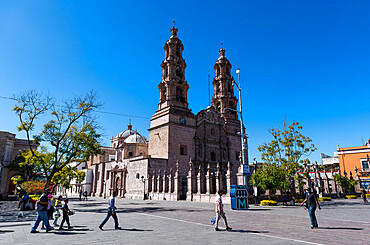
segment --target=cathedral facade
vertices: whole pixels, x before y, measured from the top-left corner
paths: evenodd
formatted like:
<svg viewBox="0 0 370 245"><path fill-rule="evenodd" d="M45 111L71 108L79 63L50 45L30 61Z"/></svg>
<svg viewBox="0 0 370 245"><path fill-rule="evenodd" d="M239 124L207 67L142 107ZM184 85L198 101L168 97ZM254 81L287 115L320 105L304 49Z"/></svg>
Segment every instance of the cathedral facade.
<svg viewBox="0 0 370 245"><path fill-rule="evenodd" d="M112 191L117 190L120 197L161 200L213 201L218 190L229 193L231 184L242 184L241 168L241 152L240 123L236 110L238 101L234 94L230 62L225 56L225 50L221 48L219 57L214 66L215 74L213 81L214 95L211 102L213 104L195 115L189 108L187 95L189 86L185 78L186 63L182 56L184 47L177 35L177 30L174 26L171 30L171 35L164 46L165 58L161 65L162 71L162 81L158 84L159 100L158 107L151 119L148 141L129 125L127 129L111 139L111 147L102 147L102 154L91 158L87 165L93 172L92 195L99 196L108 196ZM245 150L246 163L248 154Z"/></svg>

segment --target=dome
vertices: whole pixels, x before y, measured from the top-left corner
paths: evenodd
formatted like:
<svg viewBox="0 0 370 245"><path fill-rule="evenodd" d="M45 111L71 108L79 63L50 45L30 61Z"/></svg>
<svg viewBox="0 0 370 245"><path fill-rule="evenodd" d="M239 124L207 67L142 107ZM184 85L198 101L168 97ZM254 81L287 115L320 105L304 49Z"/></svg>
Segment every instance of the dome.
<svg viewBox="0 0 370 245"><path fill-rule="evenodd" d="M136 133L132 135L131 135L124 140L125 143L147 143L145 137L144 137L137 133Z"/></svg>
<svg viewBox="0 0 370 245"><path fill-rule="evenodd" d="M118 134L117 137L127 138L128 136L136 134L135 133L135 131L131 129L128 129Z"/></svg>
<svg viewBox="0 0 370 245"><path fill-rule="evenodd" d="M131 121L128 125L127 129L124 131L120 133L115 137L118 138L126 138L131 135L135 134L135 131L133 130L132 129Z"/></svg>

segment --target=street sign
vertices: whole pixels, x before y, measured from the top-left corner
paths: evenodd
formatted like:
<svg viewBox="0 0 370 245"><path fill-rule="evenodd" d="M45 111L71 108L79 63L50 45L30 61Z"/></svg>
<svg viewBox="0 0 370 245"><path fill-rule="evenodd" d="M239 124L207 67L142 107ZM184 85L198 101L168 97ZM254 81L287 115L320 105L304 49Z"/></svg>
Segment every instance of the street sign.
<svg viewBox="0 0 370 245"><path fill-rule="evenodd" d="M242 175L246 175L249 176L250 175L250 171L249 166L248 164L243 164L242 167Z"/></svg>

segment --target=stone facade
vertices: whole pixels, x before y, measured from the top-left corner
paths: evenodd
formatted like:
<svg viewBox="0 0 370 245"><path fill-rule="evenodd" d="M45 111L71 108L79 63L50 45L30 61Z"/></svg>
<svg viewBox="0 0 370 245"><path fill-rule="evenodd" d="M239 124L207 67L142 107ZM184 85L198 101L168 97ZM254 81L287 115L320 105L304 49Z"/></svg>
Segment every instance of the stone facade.
<svg viewBox="0 0 370 245"><path fill-rule="evenodd" d="M93 182L92 195L106 196L116 189L121 197L175 200L204 201L213 201L218 190L223 189L225 193L229 193L231 184L237 184L240 173L240 154L241 150L240 123L236 111L237 99L234 94L233 86L234 80L230 73L231 65L226 57L224 48L219 51L220 55L214 67L216 75L213 81L214 89L214 96L212 100L212 105L201 111L195 115L188 106L187 94L189 86L185 78L186 63L182 56L184 48L177 34L177 30L174 26L171 30L171 35L164 47L165 53L165 58L161 65L162 71L162 81L158 84L159 96L158 109L151 118L149 132L149 140L147 141L135 131L133 131L131 125L124 131L111 140L111 147L102 147L102 155L92 157L88 167L93 169ZM248 162L246 149L246 162Z"/></svg>
<svg viewBox="0 0 370 245"><path fill-rule="evenodd" d="M20 152L21 150L25 150L29 149L29 145L27 140L21 139L16 139L16 135L8 132L0 131L0 189L0 193L1 197L5 198L9 195L14 195L15 187L10 178L19 173L13 171L9 171L9 165L15 158ZM34 150L37 146L37 145L31 142L31 146Z"/></svg>

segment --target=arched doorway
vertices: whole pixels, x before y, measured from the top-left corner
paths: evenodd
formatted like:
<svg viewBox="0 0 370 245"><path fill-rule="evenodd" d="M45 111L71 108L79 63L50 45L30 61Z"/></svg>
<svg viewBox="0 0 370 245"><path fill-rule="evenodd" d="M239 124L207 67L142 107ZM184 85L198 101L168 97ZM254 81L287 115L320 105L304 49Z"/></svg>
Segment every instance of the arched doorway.
<svg viewBox="0 0 370 245"><path fill-rule="evenodd" d="M11 176L8 181L9 185L8 183L8 195L15 195L16 191L16 186L11 179L12 178L16 176L22 176L19 174L15 174Z"/></svg>
<svg viewBox="0 0 370 245"><path fill-rule="evenodd" d="M120 188L121 188L120 181L120 177L117 177L115 183L114 190L118 192L119 192Z"/></svg>

